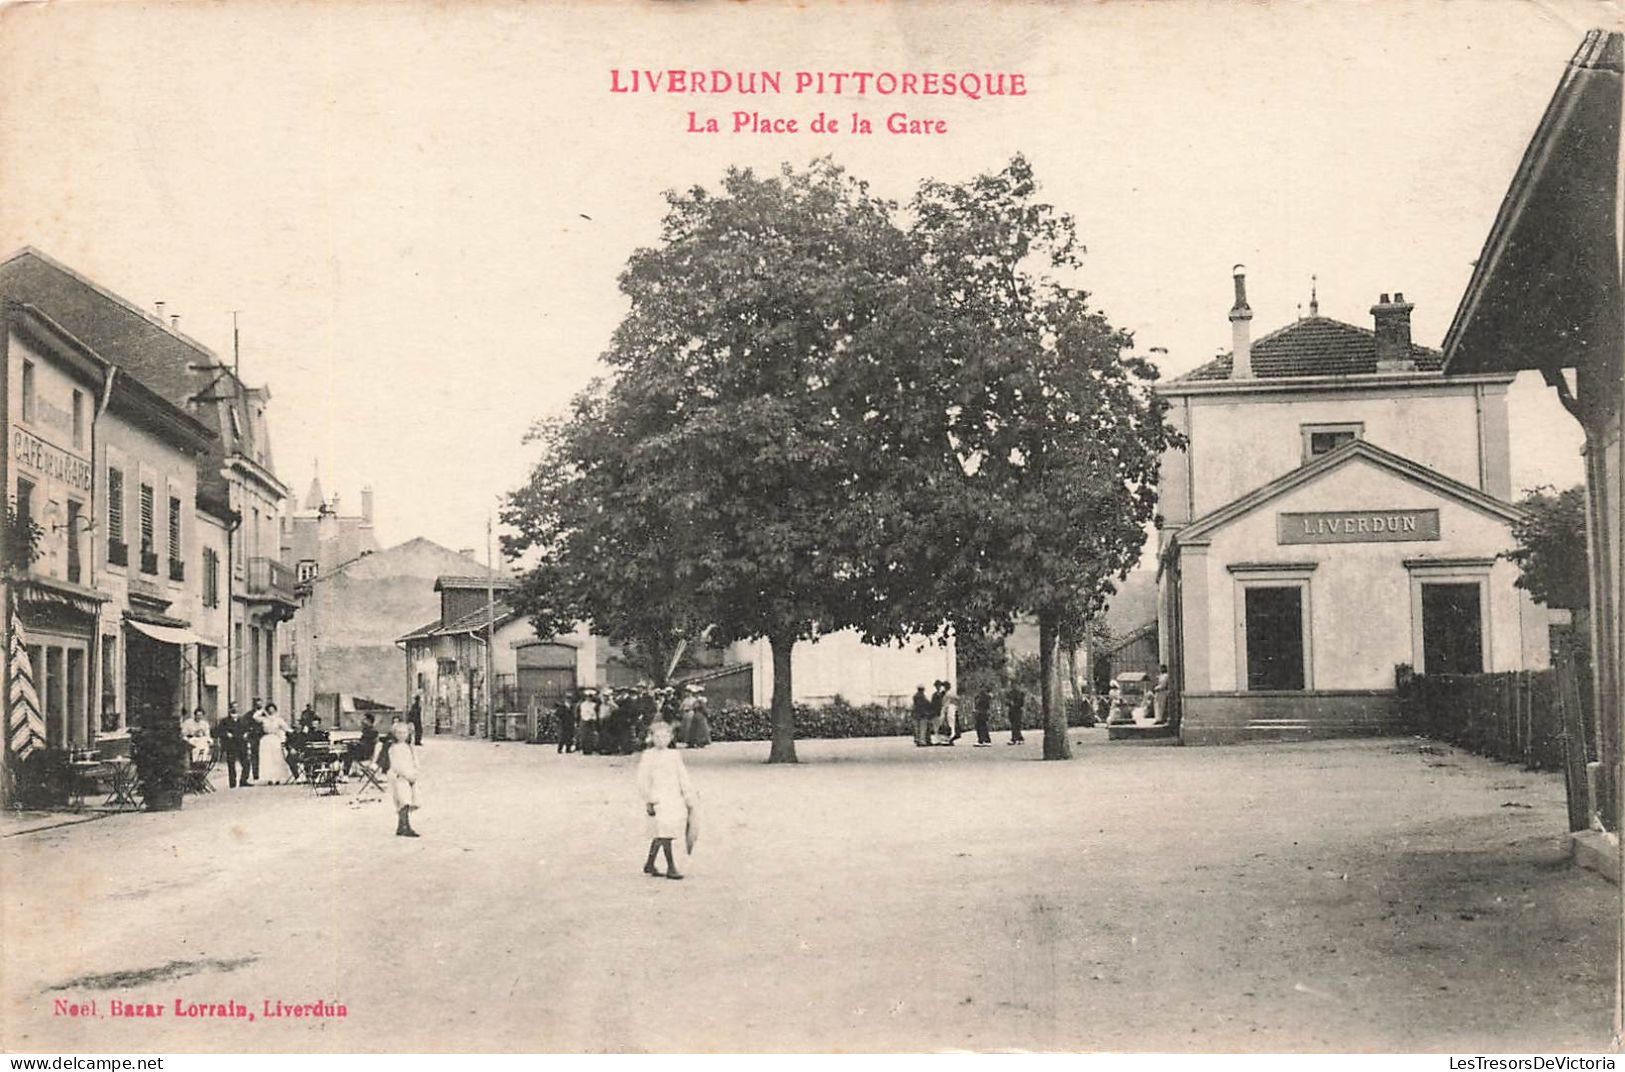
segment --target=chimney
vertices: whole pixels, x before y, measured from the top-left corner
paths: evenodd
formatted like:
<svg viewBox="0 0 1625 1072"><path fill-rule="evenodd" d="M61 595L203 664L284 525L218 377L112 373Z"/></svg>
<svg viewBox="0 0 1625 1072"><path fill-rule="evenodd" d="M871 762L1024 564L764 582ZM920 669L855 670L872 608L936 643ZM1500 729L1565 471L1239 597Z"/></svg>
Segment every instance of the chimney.
<svg viewBox="0 0 1625 1072"><path fill-rule="evenodd" d="M1246 300L1245 281L1245 266L1237 263L1233 270L1235 302L1229 313L1229 317L1232 327L1232 379L1249 379L1253 377L1250 355L1250 324L1252 314Z"/></svg>
<svg viewBox="0 0 1625 1072"><path fill-rule="evenodd" d="M335 493L330 497L329 504L332 512L335 516L339 516L341 499L339 494Z"/></svg>
<svg viewBox="0 0 1625 1072"><path fill-rule="evenodd" d="M166 302L162 300L159 300L155 302L156 313L159 320L161 321L164 317Z"/></svg>
<svg viewBox="0 0 1625 1072"><path fill-rule="evenodd" d="M361 516L366 523L371 524L373 520L373 490L370 485L363 487L361 494Z"/></svg>
<svg viewBox="0 0 1625 1072"><path fill-rule="evenodd" d="M171 325L171 329L178 332L180 317L177 313L170 316Z"/></svg>
<svg viewBox="0 0 1625 1072"><path fill-rule="evenodd" d="M1376 372L1413 372L1416 368L1411 348L1411 329L1410 316L1414 305L1406 302L1403 293L1395 292L1392 297L1385 293L1380 296L1379 303L1370 309L1374 319L1376 342Z"/></svg>

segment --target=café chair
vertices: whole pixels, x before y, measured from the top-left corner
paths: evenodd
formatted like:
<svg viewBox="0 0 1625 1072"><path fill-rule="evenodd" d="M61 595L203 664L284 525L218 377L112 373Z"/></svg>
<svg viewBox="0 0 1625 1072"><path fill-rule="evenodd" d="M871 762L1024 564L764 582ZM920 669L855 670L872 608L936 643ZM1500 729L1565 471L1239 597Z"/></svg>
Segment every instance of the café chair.
<svg viewBox="0 0 1625 1072"><path fill-rule="evenodd" d="M357 788L356 797L365 796L369 791L375 791L381 796L385 795L385 788L382 781L383 773L374 759L358 760L353 766L360 773L361 783Z"/></svg>
<svg viewBox="0 0 1625 1072"><path fill-rule="evenodd" d="M209 758L205 760L192 760L189 765L185 791L196 794L203 794L215 792L210 777L220 758L221 746L220 742L216 741L211 743Z"/></svg>
<svg viewBox="0 0 1625 1072"><path fill-rule="evenodd" d="M118 810L131 809L138 810L142 807L139 797L140 789L139 780L134 763L128 758L108 760L109 775L108 779L109 794L103 805Z"/></svg>
<svg viewBox="0 0 1625 1072"><path fill-rule="evenodd" d="M328 752L312 751L305 754L306 779L312 790L321 795L338 795L339 763L338 757Z"/></svg>

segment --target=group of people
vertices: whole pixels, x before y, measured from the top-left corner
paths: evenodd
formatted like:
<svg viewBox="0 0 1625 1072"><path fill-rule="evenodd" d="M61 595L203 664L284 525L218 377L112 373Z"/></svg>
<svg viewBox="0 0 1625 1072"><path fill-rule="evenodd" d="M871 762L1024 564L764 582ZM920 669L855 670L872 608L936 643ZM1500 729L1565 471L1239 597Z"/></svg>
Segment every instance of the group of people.
<svg viewBox="0 0 1625 1072"><path fill-rule="evenodd" d="M670 744L681 744L687 748L703 748L710 744L709 714L703 687L689 684L682 688L641 686L603 691L590 687L578 689L573 700L560 700L554 709L558 737L557 752L567 753L627 755L649 748L653 727L664 724L670 732Z"/></svg>
<svg viewBox="0 0 1625 1072"><path fill-rule="evenodd" d="M953 693L949 682L938 680L933 683L933 692L927 697L924 685L919 685L911 701L914 725L914 744L918 747L926 747L934 744L953 745L960 734L957 724L958 697Z"/></svg>
<svg viewBox="0 0 1625 1072"><path fill-rule="evenodd" d="M193 764L211 763L217 741L220 757L227 767L228 788L295 782L308 745L331 739L314 707L306 705L295 726L290 726L273 703L263 703L257 696L248 715L239 714L236 703L229 704L226 714L211 728L201 707L180 722L180 734L189 744ZM421 738L420 708L414 700L414 710L407 715L395 714L388 734L381 734L373 712L362 713L359 736L347 742L340 755L343 776L350 777L357 763L373 763L389 782L397 813L397 836L419 837L410 824L410 811L417 809L417 781L420 768L417 751Z"/></svg>
<svg viewBox="0 0 1625 1072"><path fill-rule="evenodd" d="M193 762L207 762L211 757L214 743L218 742L221 760L227 765L229 787L250 786L258 782L270 784L292 781L294 776L287 757L288 742L294 731L273 703L263 703L257 696L248 715L241 715L235 703L228 704L227 713L211 729L201 708L195 709L191 717L181 723L181 733L191 746ZM313 709L306 707L308 717L315 717Z"/></svg>
<svg viewBox="0 0 1625 1072"><path fill-rule="evenodd" d="M915 746L920 747L939 745L952 746L964 732L959 720L959 703L949 682L940 680L933 683L933 692L928 696L923 684L918 686L912 700ZM1026 692L1013 684L1004 696L1004 708L1010 727L1009 745L1024 744L1023 727ZM994 701L991 690L984 687L978 692L973 705L976 747L986 747L992 744L990 727Z"/></svg>
<svg viewBox="0 0 1625 1072"><path fill-rule="evenodd" d="M226 713L211 727L202 708L197 708L179 724L181 735L188 743L194 765L212 761L216 745L227 770L228 788L291 783L299 778L308 745L326 743L331 737L313 706L306 704L295 725L290 725L274 703L264 703L256 696L247 715L240 714L236 703L230 703ZM340 756L345 776L351 775L355 762L375 760L380 738L375 716L369 712L362 715L360 736L347 743ZM409 739L417 731L410 719L397 715L395 720L406 725Z"/></svg>

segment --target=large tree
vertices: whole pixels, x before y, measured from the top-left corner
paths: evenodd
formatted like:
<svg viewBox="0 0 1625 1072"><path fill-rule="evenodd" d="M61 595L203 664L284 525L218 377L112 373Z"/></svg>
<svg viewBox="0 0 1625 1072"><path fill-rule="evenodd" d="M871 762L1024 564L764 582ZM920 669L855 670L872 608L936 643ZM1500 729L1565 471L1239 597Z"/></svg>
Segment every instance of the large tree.
<svg viewBox="0 0 1625 1072"><path fill-rule="evenodd" d="M670 195L659 244L634 252L619 282L631 305L603 358L614 374L579 397L569 417L539 428L545 455L504 516L520 534L504 544L511 555L534 551L538 561L517 597L540 625L586 620L616 636L667 643L708 624L714 641L767 638L773 663L771 762L795 762L790 656L795 642L854 624L873 626L875 590L853 560L874 529L864 492L875 485L867 401L853 386L868 382L853 370L885 366L905 336L895 330L898 307L909 298L910 246L892 219L895 209L827 160L801 172L786 168L774 177L732 168L715 192L698 187Z"/></svg>
<svg viewBox="0 0 1625 1072"><path fill-rule="evenodd" d="M1154 518L1160 457L1183 442L1164 419L1165 403L1150 390L1158 370L1131 352L1132 338L1089 305L1088 294L1073 284L1082 252L1071 217L1038 200L1033 168L1019 155L1002 170L959 184L925 182L910 207L920 260L911 310L928 328L902 373L906 383L886 417L898 436L893 451L910 477L891 486L892 505L904 521L876 571L878 582L890 581L892 612L917 630L946 619L965 629L1007 629L1018 614L1033 613L1039 624L1045 759L1070 757L1060 685L1060 647L1077 639L1139 558L1147 526Z"/></svg>

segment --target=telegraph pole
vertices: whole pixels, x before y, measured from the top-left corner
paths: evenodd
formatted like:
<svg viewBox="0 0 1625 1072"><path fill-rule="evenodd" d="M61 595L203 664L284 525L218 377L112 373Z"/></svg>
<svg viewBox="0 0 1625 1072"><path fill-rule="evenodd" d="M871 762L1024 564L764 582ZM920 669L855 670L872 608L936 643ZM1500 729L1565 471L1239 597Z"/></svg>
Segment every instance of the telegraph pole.
<svg viewBox="0 0 1625 1072"><path fill-rule="evenodd" d="M492 522L488 512L487 527L487 578L488 612L487 633L485 650L484 695L486 715L486 739L496 739L494 719L492 678L494 666L493 650L495 621L494 598L494 577L492 551Z"/></svg>

